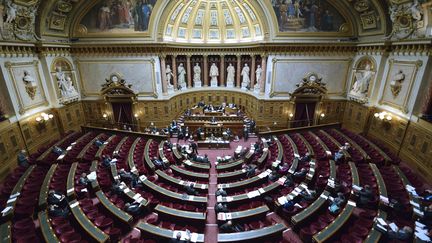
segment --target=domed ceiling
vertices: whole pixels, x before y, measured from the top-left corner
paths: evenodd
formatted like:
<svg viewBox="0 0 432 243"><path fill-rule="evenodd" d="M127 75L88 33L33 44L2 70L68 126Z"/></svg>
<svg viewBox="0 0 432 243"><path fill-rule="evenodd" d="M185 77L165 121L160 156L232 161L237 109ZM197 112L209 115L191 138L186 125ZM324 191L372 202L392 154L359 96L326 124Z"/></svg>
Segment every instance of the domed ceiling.
<svg viewBox="0 0 432 243"><path fill-rule="evenodd" d="M170 41L192 43L233 43L258 41L263 40L263 25L256 10L248 1L222 0L192 0L190 1L177 1L169 13L164 29L163 37L164 41Z"/></svg>

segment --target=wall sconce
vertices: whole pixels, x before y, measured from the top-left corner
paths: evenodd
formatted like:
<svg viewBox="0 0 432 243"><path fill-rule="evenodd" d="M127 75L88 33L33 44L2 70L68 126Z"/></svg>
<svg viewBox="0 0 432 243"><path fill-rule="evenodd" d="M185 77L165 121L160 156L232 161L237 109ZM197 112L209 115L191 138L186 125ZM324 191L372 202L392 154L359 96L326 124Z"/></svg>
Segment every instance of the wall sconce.
<svg viewBox="0 0 432 243"><path fill-rule="evenodd" d="M106 120L108 120L108 116L105 112L103 115L103 118Z"/></svg>
<svg viewBox="0 0 432 243"><path fill-rule="evenodd" d="M293 119L294 116L293 113L289 113L289 120Z"/></svg>
<svg viewBox="0 0 432 243"><path fill-rule="evenodd" d="M321 113L320 115L320 119L324 119L325 117L325 113Z"/></svg>
<svg viewBox="0 0 432 243"><path fill-rule="evenodd" d="M53 118L54 116L53 114L49 114L42 112L44 113L42 113L38 116L35 118L36 122L40 123L44 123L49 120Z"/></svg>
<svg viewBox="0 0 432 243"><path fill-rule="evenodd" d="M393 118L391 114L384 111L383 112L377 113L374 114L374 116L375 118L380 120L383 121L388 121L388 122L392 120Z"/></svg>

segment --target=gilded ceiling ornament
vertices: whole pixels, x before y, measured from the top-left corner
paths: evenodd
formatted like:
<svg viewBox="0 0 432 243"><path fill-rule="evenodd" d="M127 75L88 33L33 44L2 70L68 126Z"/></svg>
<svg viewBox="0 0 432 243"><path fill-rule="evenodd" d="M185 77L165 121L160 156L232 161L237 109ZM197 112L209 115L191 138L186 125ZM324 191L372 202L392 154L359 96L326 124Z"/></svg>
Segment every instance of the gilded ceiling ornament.
<svg viewBox="0 0 432 243"><path fill-rule="evenodd" d="M415 1L411 3L407 3L406 1L395 1L399 4L394 3L390 8L390 18L392 22L393 26L392 27L392 31L388 37L387 35L387 40L393 37L397 39L405 39L414 36L418 29L423 26L423 11L420 4L419 4L418 0L413 0Z"/></svg>
<svg viewBox="0 0 432 243"><path fill-rule="evenodd" d="M369 2L369 0L357 0L354 4L354 9L355 7L356 11L361 12L367 11L370 7Z"/></svg>

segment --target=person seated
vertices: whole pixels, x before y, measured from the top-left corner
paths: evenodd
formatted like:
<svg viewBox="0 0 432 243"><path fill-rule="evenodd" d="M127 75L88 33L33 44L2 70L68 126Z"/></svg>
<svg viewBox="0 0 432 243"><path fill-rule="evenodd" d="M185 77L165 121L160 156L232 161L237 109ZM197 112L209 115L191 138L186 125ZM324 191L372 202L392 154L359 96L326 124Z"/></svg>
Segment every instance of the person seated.
<svg viewBox="0 0 432 243"><path fill-rule="evenodd" d="M97 140L93 143L98 147L100 147L105 143L101 141L102 140L96 139Z"/></svg>
<svg viewBox="0 0 432 243"><path fill-rule="evenodd" d="M69 214L69 209L67 207L61 208L60 206L53 204L48 206L48 212L49 216L54 217L58 217L67 218Z"/></svg>
<svg viewBox="0 0 432 243"><path fill-rule="evenodd" d="M113 194L120 195L123 193L123 189L121 187L121 182L119 180L115 180L112 185L111 187L111 191Z"/></svg>
<svg viewBox="0 0 432 243"><path fill-rule="evenodd" d="M337 197L335 197L328 208L330 213L336 215L334 214L339 214L341 208L345 201L345 197L344 197L343 193L339 193L338 192Z"/></svg>
<svg viewBox="0 0 432 243"><path fill-rule="evenodd" d="M358 203L357 201L358 206L368 206L371 202L373 200L373 196L374 196L372 191L369 185L366 185L359 191L355 193L358 195Z"/></svg>
<svg viewBox="0 0 432 243"><path fill-rule="evenodd" d="M432 204L428 204L430 205L424 207L423 210L423 214L420 218L420 222L426 225L432 225Z"/></svg>
<svg viewBox="0 0 432 243"><path fill-rule="evenodd" d="M218 203L214 206L216 207L214 208L216 213L223 212L228 212L228 209L226 205L221 203Z"/></svg>
<svg viewBox="0 0 432 243"><path fill-rule="evenodd" d="M235 226L231 220L228 220L226 223L222 224L219 228L220 232L227 233L240 232L244 231L243 227L237 224Z"/></svg>
<svg viewBox="0 0 432 243"><path fill-rule="evenodd" d="M67 206L68 204L67 199L65 195L59 192L57 192L54 190L50 190L48 194L48 196L47 201L49 205L56 205L62 208L68 207Z"/></svg>
<svg viewBox="0 0 432 243"><path fill-rule="evenodd" d="M403 204L398 201L397 199L393 198L392 197L389 201L389 202L388 206L393 209L396 213L401 213L405 212L406 209Z"/></svg>
<svg viewBox="0 0 432 243"><path fill-rule="evenodd" d="M173 144L168 140L167 140L163 143L170 149L172 149L173 148Z"/></svg>
<svg viewBox="0 0 432 243"><path fill-rule="evenodd" d="M166 164L161 160L159 159L155 156L152 161L156 167L164 169L167 169L168 168Z"/></svg>
<svg viewBox="0 0 432 243"><path fill-rule="evenodd" d="M119 170L118 174L123 181L125 180L127 181L132 180L132 176L131 172L125 171L126 170L122 168L122 169Z"/></svg>
<svg viewBox="0 0 432 243"><path fill-rule="evenodd" d="M340 148L343 150L348 151L350 148L351 147L349 143L347 142Z"/></svg>
<svg viewBox="0 0 432 243"><path fill-rule="evenodd" d="M57 146L54 146L52 150L52 152L59 156L63 154L64 150Z"/></svg>
<svg viewBox="0 0 432 243"><path fill-rule="evenodd" d="M250 178L251 177L255 176L256 170L256 166L252 165L247 165L246 170L246 177Z"/></svg>
<svg viewBox="0 0 432 243"><path fill-rule="evenodd" d="M182 233L181 232L177 232L176 236L177 237L170 239L169 243L185 243L186 241L181 240Z"/></svg>
<svg viewBox="0 0 432 243"><path fill-rule="evenodd" d="M198 194L198 193L195 189L192 183L191 183L187 185L186 184L184 188L186 193L189 195L197 196Z"/></svg>
<svg viewBox="0 0 432 243"><path fill-rule="evenodd" d="M198 102L197 106L200 107L204 107L205 105L204 100L203 102L202 100Z"/></svg>
<svg viewBox="0 0 432 243"><path fill-rule="evenodd" d="M26 168L29 167L29 162L26 150L21 150L18 154L17 158L18 166Z"/></svg>
<svg viewBox="0 0 432 243"><path fill-rule="evenodd" d="M220 188L216 191L215 195L218 196L226 197L227 196L227 192L222 188Z"/></svg>
<svg viewBox="0 0 432 243"><path fill-rule="evenodd" d="M344 160L344 154L342 149L339 149L341 150L337 150L339 151L335 153L334 157L334 161L337 163L342 163Z"/></svg>
<svg viewBox="0 0 432 243"><path fill-rule="evenodd" d="M143 185L141 181L140 179L139 181L139 176L138 171L135 171L131 173L131 188L135 189L137 187L143 187Z"/></svg>
<svg viewBox="0 0 432 243"><path fill-rule="evenodd" d="M304 156L300 158L299 162L306 163L304 162L309 162L311 160L311 156L309 152L307 152Z"/></svg>
<svg viewBox="0 0 432 243"><path fill-rule="evenodd" d="M111 164L115 164L110 157L111 156L105 155L103 155L102 158L102 162L103 166L108 167L112 166L111 165Z"/></svg>
<svg viewBox="0 0 432 243"><path fill-rule="evenodd" d="M125 204L125 211L133 216L138 216L142 214L142 211L141 204L137 202L129 203L129 202Z"/></svg>
<svg viewBox="0 0 432 243"><path fill-rule="evenodd" d="M282 205L282 208L286 210L291 211L294 207L294 206L296 203L294 199L290 200L289 200Z"/></svg>
<svg viewBox="0 0 432 243"><path fill-rule="evenodd" d="M86 173L82 173L79 179L79 184L83 186L89 186L87 185L91 182L90 181L87 177L87 174Z"/></svg>
<svg viewBox="0 0 432 243"><path fill-rule="evenodd" d="M273 170L268 177L268 179L270 182L274 182L278 180L279 178L279 174L275 171L277 170Z"/></svg>
<svg viewBox="0 0 432 243"><path fill-rule="evenodd" d="M305 177L307 173L307 169L306 168L302 168L301 170L294 173L293 176L296 180L297 179Z"/></svg>
<svg viewBox="0 0 432 243"><path fill-rule="evenodd" d="M316 195L316 191L314 190L303 190L300 194L302 198L302 200L309 202L315 201L314 200Z"/></svg>
<svg viewBox="0 0 432 243"><path fill-rule="evenodd" d="M293 175L288 174L290 175L287 175L286 179L283 186L286 187L290 187L294 185L294 180L292 176Z"/></svg>
<svg viewBox="0 0 432 243"><path fill-rule="evenodd" d="M426 189L422 194L421 196L417 196L423 201L428 202L432 202L432 190Z"/></svg>
<svg viewBox="0 0 432 243"><path fill-rule="evenodd" d="M387 224L383 225L377 221L376 228L379 232L381 232L390 240L396 240L405 241L409 240L412 236L413 232L413 230L411 227L407 226L400 228L394 223L388 222L384 222Z"/></svg>
<svg viewBox="0 0 432 243"><path fill-rule="evenodd" d="M289 167L288 163L284 162L286 163L282 163L284 164L278 166L278 173L281 175L286 175L288 173L290 166Z"/></svg>

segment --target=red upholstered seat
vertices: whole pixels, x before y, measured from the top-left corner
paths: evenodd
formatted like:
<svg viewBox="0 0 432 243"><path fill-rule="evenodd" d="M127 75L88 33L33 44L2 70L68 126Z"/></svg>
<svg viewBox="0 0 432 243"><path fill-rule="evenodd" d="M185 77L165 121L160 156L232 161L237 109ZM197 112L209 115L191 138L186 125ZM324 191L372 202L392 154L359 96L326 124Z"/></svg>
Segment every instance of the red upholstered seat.
<svg viewBox="0 0 432 243"><path fill-rule="evenodd" d="M94 222L97 227L102 228L110 227L113 223L113 220L110 218L108 218L104 216L99 216L101 217L96 218Z"/></svg>

